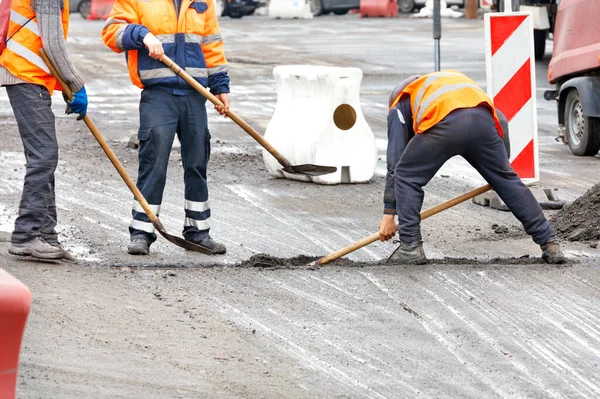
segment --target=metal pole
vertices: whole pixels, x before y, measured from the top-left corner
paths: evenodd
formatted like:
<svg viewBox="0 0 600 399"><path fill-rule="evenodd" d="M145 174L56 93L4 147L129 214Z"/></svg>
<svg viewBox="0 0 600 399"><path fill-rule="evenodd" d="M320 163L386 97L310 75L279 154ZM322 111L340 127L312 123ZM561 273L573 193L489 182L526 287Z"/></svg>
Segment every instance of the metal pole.
<svg viewBox="0 0 600 399"><path fill-rule="evenodd" d="M440 60L441 56L440 51L441 27L440 1L441 0L434 0L433 6L433 35L435 46L434 54L435 70L436 72L440 71Z"/></svg>

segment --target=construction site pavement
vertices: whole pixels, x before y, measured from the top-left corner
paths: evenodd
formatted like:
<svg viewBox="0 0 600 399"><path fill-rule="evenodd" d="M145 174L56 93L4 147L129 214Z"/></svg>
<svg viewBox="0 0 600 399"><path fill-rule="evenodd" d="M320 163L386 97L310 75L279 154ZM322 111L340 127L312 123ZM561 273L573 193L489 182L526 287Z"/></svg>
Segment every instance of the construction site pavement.
<svg viewBox="0 0 600 399"><path fill-rule="evenodd" d="M411 74L431 71L433 64L431 21L407 19L361 19L356 15L328 16L306 21L283 21L257 17L221 20L232 81L231 108L260 131L264 131L276 104L276 88L271 69L280 64L311 64L362 68L361 105L378 142L379 160L376 177L367 185L320 186L274 179L265 171L260 149L240 128L210 111L209 119L213 150L208 172L214 237L228 245L228 255L213 257L187 252L159 238L148 257L130 257L126 252L132 196L82 122L65 115L60 93L53 97L62 154L56 180L60 239L78 259L78 263L36 263L7 256L10 233L17 212L24 171L22 148L5 92L0 93L0 163L0 246L2 267L31 287L33 302L22 350L18 398L43 398L352 397L598 397L600 393L600 302L599 251L587 242L563 244L570 263L559 267L542 264L539 251L512 215L467 202L423 221L425 248L432 264L417 267L377 265L395 248L391 243L376 243L351 255L348 262L310 270L301 266L253 267L249 257L264 253L283 258L322 256L375 232L381 216L385 166L387 96L392 85ZM83 21L73 13L68 46L85 79L90 102L89 113L133 177L137 171L137 153L125 145L137 130L139 91L129 81L123 56L110 52L99 39L103 21ZM574 157L567 147L555 141L556 105L542 101L548 59L536 65L541 176L540 187L558 189L562 199L571 202L597 183L598 157ZM443 20L442 68L461 70L485 87L483 21ZM459 159L448 162L426 188L425 209L485 183L467 163ZM180 234L183 220L183 175L178 149L173 151L160 219L171 234Z"/></svg>

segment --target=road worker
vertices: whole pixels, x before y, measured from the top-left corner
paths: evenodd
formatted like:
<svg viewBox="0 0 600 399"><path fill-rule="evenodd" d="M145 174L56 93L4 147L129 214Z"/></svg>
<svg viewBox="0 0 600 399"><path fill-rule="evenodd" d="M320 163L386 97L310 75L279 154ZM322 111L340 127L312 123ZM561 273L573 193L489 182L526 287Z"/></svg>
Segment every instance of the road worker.
<svg viewBox="0 0 600 399"><path fill-rule="evenodd" d="M133 84L143 89L139 109L140 125L138 135L140 146L137 185L155 214L159 215L166 180L168 161L175 135L180 139L185 188L185 219L183 233L185 239L207 248L213 255L226 253L226 246L213 240L209 234L211 213L207 183L207 168L210 152L210 134L207 126L206 99L180 78L159 59L165 54L174 61L201 84L206 87L223 103L224 107L215 106L216 111L223 115L229 110L229 80L223 42L219 29L213 0L158 0L152 1L116 0L102 32L104 42L115 52L126 51L129 74ZM149 247L156 239L155 229L139 203L135 202L132 212L133 217L129 228L131 240L127 252L133 255L145 255L149 253Z"/></svg>
<svg viewBox="0 0 600 399"><path fill-rule="evenodd" d="M420 228L420 213L424 197L423 188L447 160L457 155L462 156L483 176L522 224L525 230L542 249L542 259L548 263L562 263L566 261L555 235L532 193L522 182L510 165L508 155L502 139L504 135L500 117L486 93L469 78L458 72L443 71L420 76L412 76L395 87L389 99L387 163L387 172L384 199L384 214L379 226L380 241L390 240L398 231L399 245L389 259L389 263L406 263L421 264L426 263ZM398 226L394 221L396 214L398 218Z"/></svg>
<svg viewBox="0 0 600 399"><path fill-rule="evenodd" d="M57 218L55 199L55 172L58 162L58 147L54 114L51 108L51 96L54 90L60 88L48 67L39 55L39 51L43 48L61 76L74 94L73 100L67 104L67 113L78 113L82 118L87 112L87 97L83 79L72 63L66 45L66 37L68 28L69 10L67 1L47 0L12 0L6 45L0 57L0 84L6 88L24 148L26 171L19 212L11 238L10 254L45 259L72 259L71 255L65 251L59 242L56 230Z"/></svg>

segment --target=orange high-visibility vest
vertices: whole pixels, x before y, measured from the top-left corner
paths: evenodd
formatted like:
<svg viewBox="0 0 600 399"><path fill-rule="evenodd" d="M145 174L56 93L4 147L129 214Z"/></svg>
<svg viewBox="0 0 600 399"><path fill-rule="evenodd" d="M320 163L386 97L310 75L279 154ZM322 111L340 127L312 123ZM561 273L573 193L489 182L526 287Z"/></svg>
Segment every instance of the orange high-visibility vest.
<svg viewBox="0 0 600 399"><path fill-rule="evenodd" d="M189 87L170 68L163 63L150 57L146 49L126 50L123 44L123 37L129 24L141 24L148 28L162 43L166 55L174 61L198 82L206 87L210 76L227 72L227 62L224 55L224 44L220 30L213 0L182 0L178 15L173 0L116 0L102 32L103 41L115 52L127 51L128 69L132 83L141 88L159 85L172 87L182 82L184 87Z"/></svg>
<svg viewBox="0 0 600 399"><path fill-rule="evenodd" d="M473 108L483 104L487 105L494 118L499 135L503 138L503 132L497 115L491 99L475 82L459 72L443 71L425 75L406 86L398 95L390 107L390 110L397 105L403 95L410 95L414 132L417 134L425 132L443 119L454 110L462 108Z"/></svg>
<svg viewBox="0 0 600 399"><path fill-rule="evenodd" d="M61 90L60 86L39 54L39 50L43 47L35 12L31 6L31 0L12 0L8 38L7 46L0 57L0 63L13 75L27 82L45 86L52 95L54 89ZM64 34L66 41L69 19L69 13L68 0L64 0L64 8L62 12L62 22Z"/></svg>

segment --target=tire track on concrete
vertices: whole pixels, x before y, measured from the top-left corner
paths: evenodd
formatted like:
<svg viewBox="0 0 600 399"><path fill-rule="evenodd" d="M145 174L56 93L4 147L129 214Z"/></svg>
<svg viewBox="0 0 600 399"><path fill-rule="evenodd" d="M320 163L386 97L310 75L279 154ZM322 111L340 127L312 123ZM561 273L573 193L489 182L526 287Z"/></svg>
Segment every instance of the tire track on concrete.
<svg viewBox="0 0 600 399"><path fill-rule="evenodd" d="M448 326L440 320L421 310L417 313L393 295L384 284L371 273L359 272L362 275L391 300L405 310L410 309L409 313L413 314L429 335L430 334L448 352L474 376L477 380L486 386L497 395L501 397L506 397L509 395L496 382L487 377L484 372L473 365L468 359L468 355L461 352L457 345L444 337L443 333L448 330ZM477 394L481 395L481 391Z"/></svg>
<svg viewBox="0 0 600 399"><path fill-rule="evenodd" d="M247 328L258 328L265 334L275 339L269 341L271 346L276 346L280 352L288 354L310 368L316 370L332 378L341 384L346 386L356 393L371 398L379 398L384 399L386 397L365 384L348 375L347 373L331 364L321 359L299 344L286 337L286 331L278 326L270 327L266 324L235 307L225 302L220 297L213 297L212 300L218 305L218 310L229 319L233 319L236 323Z"/></svg>
<svg viewBox="0 0 600 399"><path fill-rule="evenodd" d="M522 298L522 292L513 290L509 285L503 285L497 281L490 278L486 272L479 272L479 276L489 283L496 286L496 290L492 291L479 287L479 292L475 293L481 300L473 301L472 306L476 306L493 318L493 326L504 333L508 337L514 337L511 341L547 370L557 376L560 380L565 381L564 371L572 372L575 370L556 355L558 355L550 346L536 338L539 334L538 330L528 331L526 325L517 324L519 317L506 317L507 314L514 315L523 314L527 315L531 313L530 305L528 310L510 304L515 303L521 304L526 303L531 304L530 298ZM576 371L575 378L580 381L576 383L571 381L566 382L573 391L583 396L587 396L581 390L581 377ZM504 309L500 311L500 306L485 305L486 302L495 303L489 296L489 292L496 292ZM482 285L466 275L465 278L473 283L473 289ZM586 394L594 396L593 391L588 388ZM503 293L497 293L498 287L504 288ZM556 397L564 396L555 392ZM589 381L583 385L590 386ZM534 307L533 312L538 313ZM506 298L512 299L508 302Z"/></svg>
<svg viewBox="0 0 600 399"><path fill-rule="evenodd" d="M474 302L473 298L475 294L467 287L447 275L447 273L440 272L436 273L440 278L437 279L440 286L464 304L467 309L472 309L476 315L482 318L489 323L489 327L487 328L478 324L472 316L465 314L451 305L443 304L446 308L462 322L468 326L480 339L493 348L495 352L504 355L502 359L506 361L506 356L512 351L498 339L486 331L502 330L497 326L502 325L500 320L492 320L481 311L476 305L480 301ZM520 374L526 376L528 382L540 389L552 397L561 397L558 393L547 388L544 384L536 378L530 367L519 361L515 357L511 357L509 361L510 365L518 370ZM424 287L422 288L431 296L436 297L436 300L445 302L441 297ZM506 337L510 339L510 343L514 342L504 331ZM513 392L512 395L517 394L517 392ZM523 345L518 346L524 349Z"/></svg>

